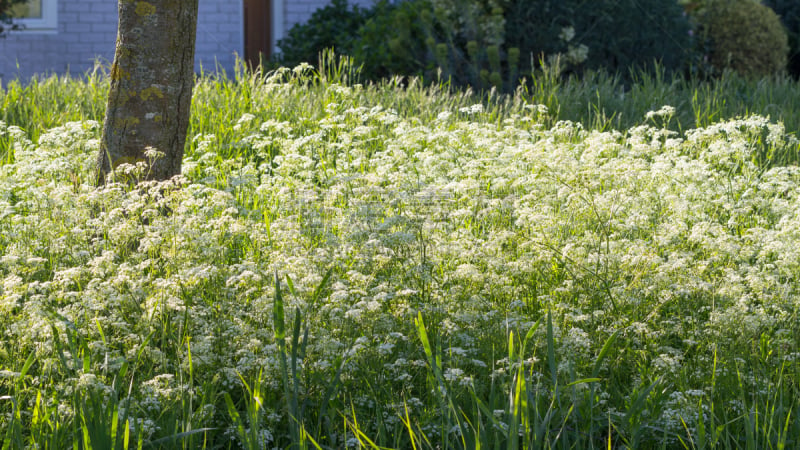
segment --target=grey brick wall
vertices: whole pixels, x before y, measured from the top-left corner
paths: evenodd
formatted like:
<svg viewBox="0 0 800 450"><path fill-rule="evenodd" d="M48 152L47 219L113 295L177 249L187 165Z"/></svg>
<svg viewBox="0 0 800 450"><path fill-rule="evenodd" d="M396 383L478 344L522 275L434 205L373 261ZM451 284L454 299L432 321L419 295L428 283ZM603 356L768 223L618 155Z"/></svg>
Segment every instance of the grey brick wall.
<svg viewBox="0 0 800 450"><path fill-rule="evenodd" d="M217 66L231 74L233 70L237 57L243 55L244 49L243 2L239 0L200 0L196 49L196 68L199 69L201 63L205 72L214 71Z"/></svg>
<svg viewBox="0 0 800 450"><path fill-rule="evenodd" d="M58 0L58 27L56 32L45 34L26 31L10 33L6 38L0 40L0 79L6 80L17 77L24 79L38 73L69 73L79 75L93 68L96 59L108 63L113 60L117 23L117 2L113 0ZM243 52L242 2L227 0L200 0L197 40L196 63L198 70L201 64L206 71L212 71L217 67L231 72L235 63L235 55Z"/></svg>
<svg viewBox="0 0 800 450"><path fill-rule="evenodd" d="M117 22L117 0L58 0L58 27L54 33L38 33L29 31L13 32L0 41L0 81L18 77L24 79L36 74L67 73L79 75L93 68L96 60L109 64L113 59ZM196 70L202 69L207 72L221 69L232 72L236 62L236 55L242 55L244 47L243 0L200 0L196 54ZM328 4L331 0L271 0L283 2L283 15L281 23L284 35L294 24L306 22L315 10ZM365 7L374 4L375 0L349 0L349 4L358 4Z"/></svg>

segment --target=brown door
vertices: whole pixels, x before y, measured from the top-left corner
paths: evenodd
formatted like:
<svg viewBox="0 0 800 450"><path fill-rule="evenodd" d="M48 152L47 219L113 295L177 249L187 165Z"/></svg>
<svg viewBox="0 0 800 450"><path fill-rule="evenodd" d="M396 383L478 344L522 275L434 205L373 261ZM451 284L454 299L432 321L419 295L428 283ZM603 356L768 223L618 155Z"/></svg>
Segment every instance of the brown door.
<svg viewBox="0 0 800 450"><path fill-rule="evenodd" d="M266 60L270 57L272 44L271 33L271 0L244 0L245 52L245 60L253 67L257 67L262 58Z"/></svg>

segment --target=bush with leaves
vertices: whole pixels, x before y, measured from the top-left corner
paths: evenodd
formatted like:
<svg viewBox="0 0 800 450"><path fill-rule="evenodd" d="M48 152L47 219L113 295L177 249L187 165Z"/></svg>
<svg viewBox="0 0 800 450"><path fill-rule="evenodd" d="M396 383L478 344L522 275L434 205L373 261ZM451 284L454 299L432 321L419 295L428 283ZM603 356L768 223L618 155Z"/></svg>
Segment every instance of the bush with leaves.
<svg viewBox="0 0 800 450"><path fill-rule="evenodd" d="M540 58L551 61L558 59L561 66L573 71L602 68L626 74L631 67L647 68L657 60L664 69L677 71L686 69L693 60L694 44L688 17L678 3L659 0L600 0L589 3L582 0L409 0L396 5L382 5L360 30L354 56L357 62L365 62L365 74L384 76L392 74L425 73L429 79L437 77L437 71L455 84L484 88L491 87L513 89L518 81L518 76L536 68Z"/></svg>
<svg viewBox="0 0 800 450"><path fill-rule="evenodd" d="M354 48L353 58L363 65L364 74L370 78L398 75L422 75L431 80L442 78L458 85L469 85L482 88L502 86L504 69L509 67L503 45L504 39L504 20L499 0L408 0L394 4L383 1L376 5L372 16L359 31L359 36ZM512 63L515 52L511 51ZM516 71L504 70L508 74Z"/></svg>
<svg viewBox="0 0 800 450"><path fill-rule="evenodd" d="M335 0L331 6L319 10L307 24L295 26L281 45L286 63L316 60L316 55L325 48L334 47L338 53L346 53L362 66L362 76L368 80L398 75L423 75L426 80L446 79L457 85L468 85L481 89L495 88L508 91L516 87L518 78L536 67L540 57L560 61L561 66L573 71L602 68L626 74L631 67L650 67L656 60L667 70L682 70L688 65L694 48L688 19L678 2L658 0L599 0L591 2L576 0L406 0L395 2L381 0L370 9L348 8L346 0Z"/></svg>
<svg viewBox="0 0 800 450"><path fill-rule="evenodd" d="M426 80L445 79L457 85L470 85L483 88L491 86L502 87L505 81L511 89L517 82L519 51L503 48L505 18L500 0L406 0L395 2L381 0L369 9L349 7L346 0L335 0L328 6L317 10L307 23L295 25L288 33L288 37L279 42L282 52L279 63L289 65L305 62L315 63L320 52L333 47L337 53L352 56L361 69L361 77L375 80L396 75L422 75Z"/></svg>
<svg viewBox="0 0 800 450"><path fill-rule="evenodd" d="M18 28L17 24L12 23L13 13L11 10L15 5L24 4L29 0L0 0L0 37L4 37L8 30L13 30Z"/></svg>
<svg viewBox="0 0 800 450"><path fill-rule="evenodd" d="M15 6L15 5L27 3L28 0L0 0L0 20L9 18L11 16L10 12L11 8Z"/></svg>
<svg viewBox="0 0 800 450"><path fill-rule="evenodd" d="M357 32L373 13L372 9L361 8L357 5L349 6L347 0L333 0L330 4L315 11L307 22L293 26L289 31L286 38L279 40L278 45L281 49L280 62L287 66L292 67L302 62L316 64L320 53L325 49L334 48L339 54L351 54L353 42L357 36Z"/></svg>
<svg viewBox="0 0 800 450"><path fill-rule="evenodd" d="M505 2L500 0L433 0L434 14L439 33L436 37L436 59L438 66L442 67L446 75L460 84L467 84L484 89L491 86L501 90L505 80L516 71L511 69L514 64L514 51L505 46L506 24L503 7ZM512 89L516 84L516 79L511 79L508 86Z"/></svg>
<svg viewBox="0 0 800 450"><path fill-rule="evenodd" d="M377 79L400 75L414 75L421 74L432 67L429 63L431 50L426 43L432 28L431 5L429 0L411 0L393 3L382 0L375 4L369 17L357 32L357 36L353 39L351 56L362 66L362 76L368 79Z"/></svg>
<svg viewBox="0 0 800 450"><path fill-rule="evenodd" d="M780 19L787 31L789 42L790 51L788 59L788 68L790 73L796 78L800 78L800 1L794 0L765 0L763 4L773 9Z"/></svg>
<svg viewBox="0 0 800 450"><path fill-rule="evenodd" d="M772 9L754 0L702 0L693 3L693 14L698 20L700 33L710 44L709 60L716 74L726 70L731 70L746 77L756 78L784 73L787 67L788 45L788 36L778 17Z"/></svg>
<svg viewBox="0 0 800 450"><path fill-rule="evenodd" d="M520 48L523 63L537 62L542 58L557 55L575 71L586 69L606 69L613 72L620 71L624 76L631 67L644 68L652 67L655 60L668 71L682 71L689 62L693 48L690 24L681 6L675 1L653 0L510 0L505 10L506 28L506 46Z"/></svg>

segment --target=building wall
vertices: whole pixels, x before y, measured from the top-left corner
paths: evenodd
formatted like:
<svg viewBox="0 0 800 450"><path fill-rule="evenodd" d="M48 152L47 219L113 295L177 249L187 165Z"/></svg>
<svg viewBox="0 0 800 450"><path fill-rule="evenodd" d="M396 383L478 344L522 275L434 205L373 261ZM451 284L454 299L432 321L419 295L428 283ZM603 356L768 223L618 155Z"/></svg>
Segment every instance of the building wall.
<svg viewBox="0 0 800 450"><path fill-rule="evenodd" d="M244 45L243 2L239 0L200 0L199 9L195 58L197 70L201 65L206 72L213 71L218 67L230 73L232 72L238 58L244 55Z"/></svg>
<svg viewBox="0 0 800 450"><path fill-rule="evenodd" d="M58 28L48 34L28 31L13 31L0 41L0 79L6 80L17 77L24 79L36 74L51 73L79 75L93 68L96 60L109 64L113 60L118 16L116 0L58 0ZM242 3L228 0L200 0L196 52L196 67L199 71L201 63L205 71L213 71L217 66L230 72L235 65L236 54L243 54Z"/></svg>
<svg viewBox="0 0 800 450"><path fill-rule="evenodd" d="M57 30L46 33L27 31L15 31L0 39L0 81L16 78L26 79L35 74L66 73L79 75L93 68L96 60L108 65L113 61L118 16L116 0L58 0L58 23ZM232 0L200 0L196 49L196 70L213 71L219 68L231 72L236 64L236 57L244 54L243 2ZM281 0L282 20L275 25L278 39L284 36L293 25L307 21L315 10L328 4L331 0ZM376 0L349 0L348 3L367 7L373 5Z"/></svg>

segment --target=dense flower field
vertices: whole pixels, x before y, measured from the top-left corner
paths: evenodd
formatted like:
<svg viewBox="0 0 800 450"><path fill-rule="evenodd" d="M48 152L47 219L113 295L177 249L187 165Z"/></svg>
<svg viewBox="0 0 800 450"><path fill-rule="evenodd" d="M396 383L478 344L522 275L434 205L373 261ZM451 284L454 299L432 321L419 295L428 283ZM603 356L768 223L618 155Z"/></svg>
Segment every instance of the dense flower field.
<svg viewBox="0 0 800 450"><path fill-rule="evenodd" d="M798 154L798 142L778 124L759 116L734 118L680 133L670 130L671 106L649 112L633 129L600 131L552 118L546 108L522 96L469 105L444 93L420 108L399 108L390 88L330 82L304 67L272 74L248 92L251 103L271 101L270 113L245 111L229 121L226 135L197 134L180 177L166 182L133 183L148 167L130 167L99 189L90 184L100 128L96 121L71 122L50 130L32 142L23 130L0 122L0 321L0 435L6 446L182 447L285 448L290 442L307 447L489 448L790 448L800 445L800 319L800 168L770 164L777 155Z"/></svg>

